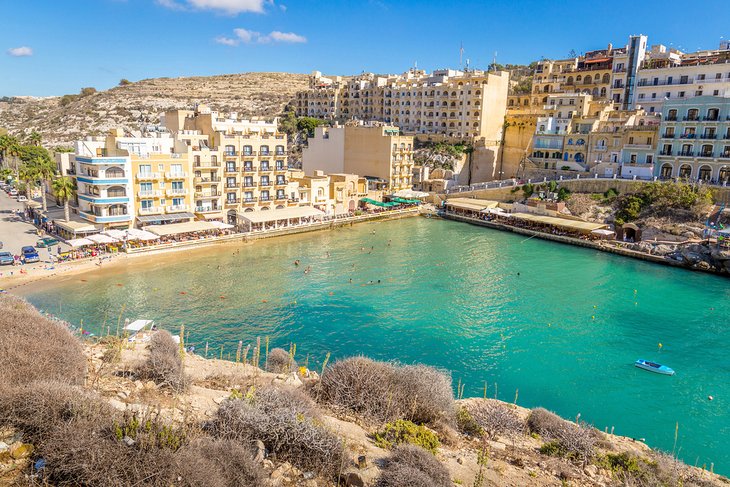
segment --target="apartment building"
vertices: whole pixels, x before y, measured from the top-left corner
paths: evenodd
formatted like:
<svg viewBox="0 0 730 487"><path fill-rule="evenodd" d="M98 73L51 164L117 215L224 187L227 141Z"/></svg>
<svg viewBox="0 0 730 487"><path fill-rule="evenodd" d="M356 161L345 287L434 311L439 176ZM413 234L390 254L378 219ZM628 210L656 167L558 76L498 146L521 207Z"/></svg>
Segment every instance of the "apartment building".
<svg viewBox="0 0 730 487"><path fill-rule="evenodd" d="M662 109L662 116L659 147L656 158L655 175L662 179L675 178L683 178L708 181L727 184L730 180L730 98L726 97L700 96L689 99L666 101Z"/></svg>
<svg viewBox="0 0 730 487"><path fill-rule="evenodd" d="M210 110L204 106L198 106L195 111L179 110L167 112L163 119L163 125L184 142L191 152L194 189L193 201L195 213L205 219L222 219L235 223L237 213L271 209L279 209L298 205L297 185L288 178L289 167L286 134L278 132L278 122L256 121L241 119L234 113L226 116Z"/></svg>
<svg viewBox="0 0 730 487"><path fill-rule="evenodd" d="M413 136L402 135L398 127L389 125L361 123L357 125L326 127L316 127L314 136L308 140L308 146L304 149L302 157L302 170L310 176L318 171L330 174L356 174L368 178L372 189L381 189L393 192L412 188L413 154Z"/></svg>
<svg viewBox="0 0 730 487"><path fill-rule="evenodd" d="M628 179L652 179L654 172L654 167L659 138L659 129L661 121L661 116L655 113L649 114L644 113L633 117L626 125L623 135L622 147L620 154L620 165L619 176Z"/></svg>
<svg viewBox="0 0 730 487"><path fill-rule="evenodd" d="M500 141L502 124L506 108L509 77L508 72L487 72L479 70L437 70L430 74L414 69L400 75L383 75L365 74L344 80L340 78L325 78L318 72L313 73L308 90L298 93L295 104L297 115L315 117L343 121L352 119L381 122L399 127L406 134L431 134L463 138L484 138L490 141Z"/></svg>
<svg viewBox="0 0 730 487"><path fill-rule="evenodd" d="M730 91L730 43L723 41L717 49L686 53L659 44L648 47L648 37L643 35L629 36L628 42L624 47L614 48L610 43L606 50L592 51L574 58L559 60L542 60L537 63L534 75L531 102L533 106L545 105L551 93L580 93L591 94L595 100L610 100L619 110L631 110L642 108L649 113L660 112L664 101L705 96L727 96Z"/></svg>

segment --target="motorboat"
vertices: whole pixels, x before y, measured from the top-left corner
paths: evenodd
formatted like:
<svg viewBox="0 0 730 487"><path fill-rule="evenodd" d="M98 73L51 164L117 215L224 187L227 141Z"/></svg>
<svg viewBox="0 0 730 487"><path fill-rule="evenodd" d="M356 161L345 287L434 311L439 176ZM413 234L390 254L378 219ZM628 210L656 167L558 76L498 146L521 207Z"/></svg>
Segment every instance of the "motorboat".
<svg viewBox="0 0 730 487"><path fill-rule="evenodd" d="M654 362L642 359L637 359L634 365L639 368L656 373L666 375L674 375L675 371L671 368L667 366Z"/></svg>

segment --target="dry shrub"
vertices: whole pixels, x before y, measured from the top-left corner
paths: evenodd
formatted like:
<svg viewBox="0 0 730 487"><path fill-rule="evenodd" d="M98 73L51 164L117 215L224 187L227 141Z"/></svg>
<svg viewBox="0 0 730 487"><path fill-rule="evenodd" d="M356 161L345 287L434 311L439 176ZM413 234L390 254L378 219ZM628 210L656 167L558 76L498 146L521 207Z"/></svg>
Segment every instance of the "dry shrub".
<svg viewBox="0 0 730 487"><path fill-rule="evenodd" d="M364 357L353 357L336 362L323 373L317 393L318 399L335 407L358 415L368 421L384 422L404 419L418 423L432 423L443 421L450 424L453 420L454 401L450 377L437 369L421 365L407 366L375 361Z"/></svg>
<svg viewBox="0 0 730 487"><path fill-rule="evenodd" d="M68 424L80 421L97 422L105 422L114 418L114 410L103 400L79 387L53 382L35 382L35 383L14 388L0 395L0 425L13 427L23 432L26 439L37 446L42 444L49 435Z"/></svg>
<svg viewBox="0 0 730 487"><path fill-rule="evenodd" d="M279 374L292 372L296 370L297 364L287 351L281 348L274 348L269 351L266 362L266 371Z"/></svg>
<svg viewBox="0 0 730 487"><path fill-rule="evenodd" d="M536 408L530 412L527 422L530 431L538 434L545 439L553 441L561 448L568 452L569 455L583 459L587 459L593 456L595 447L596 439L595 430L584 422L577 424L572 423L561 418L553 413L541 408Z"/></svg>
<svg viewBox="0 0 730 487"><path fill-rule="evenodd" d="M152 335L148 348L148 357L138 368L137 373L139 377L145 380L151 380L160 386L169 388L177 392L184 391L188 384L188 380L184 373L184 370L179 350L179 346L174 340L169 332L161 330Z"/></svg>
<svg viewBox="0 0 730 487"><path fill-rule="evenodd" d="M80 341L60 322L49 319L43 316L27 302L19 298L6 294L0 294L0 356L5 366L0 367L0 384L5 387L26 384L41 380L50 380L83 386L87 365Z"/></svg>
<svg viewBox="0 0 730 487"><path fill-rule="evenodd" d="M176 486L196 487L200 486L213 487L263 487L267 485L262 468L254 462L251 452L244 446L232 440L224 440L208 438L199 438L176 452L177 473L181 480Z"/></svg>
<svg viewBox="0 0 730 487"><path fill-rule="evenodd" d="M503 436L512 437L521 434L525 431L525 422L507 405L501 402L490 399L477 399L468 402L464 407L467 412L483 435L490 440L494 440L498 437Z"/></svg>
<svg viewBox="0 0 730 487"><path fill-rule="evenodd" d="M392 453L386 460L377 483L377 487L451 487L452 484L448 470L439 462L435 456L422 448L411 445L401 445L394 449Z"/></svg>
<svg viewBox="0 0 730 487"><path fill-rule="evenodd" d="M313 470L332 477L339 472L344 461L345 451L341 440L332 432L326 429L321 423L316 406L309 398L298 391L270 387L249 392L243 399L230 399L223 402L211 426L215 435L224 439L232 439L248 445L260 439L269 451L304 470Z"/></svg>

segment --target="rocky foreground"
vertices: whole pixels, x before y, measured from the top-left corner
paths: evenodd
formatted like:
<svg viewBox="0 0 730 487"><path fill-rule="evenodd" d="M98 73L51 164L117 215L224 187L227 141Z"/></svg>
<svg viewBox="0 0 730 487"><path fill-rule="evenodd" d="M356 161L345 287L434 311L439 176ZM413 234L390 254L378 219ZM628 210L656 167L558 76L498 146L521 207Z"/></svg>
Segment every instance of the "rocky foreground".
<svg viewBox="0 0 730 487"><path fill-rule="evenodd" d="M0 375L4 389L0 390L0 485L124 485L375 486L450 487L455 486L728 486L727 479L676 461L671 456L654 452L641 442L598 431L585 424L567 422L542 409L532 410L486 398L454 401L448 377L428 367L396 365L355 358L329 364L321 375L295 363L294 351L243 348L236 363L179 352L167 332L157 332L150 342L137 344L113 339L80 344L57 324L47 320L16 298L0 295L0 353L7 353ZM31 359L10 350L30 337L41 327L53 343L29 343ZM266 364L267 371L250 365L259 361ZM45 378L36 375L51 365ZM408 393L403 394L391 385L398 384Z"/></svg>

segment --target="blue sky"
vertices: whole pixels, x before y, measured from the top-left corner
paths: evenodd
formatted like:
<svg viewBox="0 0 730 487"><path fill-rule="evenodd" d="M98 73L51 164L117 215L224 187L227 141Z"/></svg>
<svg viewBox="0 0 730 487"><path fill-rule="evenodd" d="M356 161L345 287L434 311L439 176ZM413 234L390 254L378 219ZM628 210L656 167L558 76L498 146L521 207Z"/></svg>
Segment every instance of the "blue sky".
<svg viewBox="0 0 730 487"><path fill-rule="evenodd" d="M34 95L45 96L77 93L83 85L104 89L117 85L120 79L138 80L152 77L205 75L257 71L282 71L308 73L315 69L331 74L355 74L363 71L402 72L417 62L420 68L458 67L460 43L474 67L486 67L496 51L498 63L527 63L542 57L563 58L573 49L577 52L603 48L608 42L623 46L631 33L648 34L650 44L661 43L686 50L717 48L721 37L730 38L729 15L724 1L696 1L690 4L673 0L615 1L454 1L364 0L360 1L294 0L0 0L0 96Z"/></svg>

